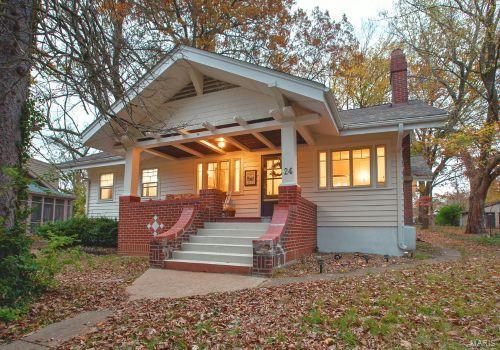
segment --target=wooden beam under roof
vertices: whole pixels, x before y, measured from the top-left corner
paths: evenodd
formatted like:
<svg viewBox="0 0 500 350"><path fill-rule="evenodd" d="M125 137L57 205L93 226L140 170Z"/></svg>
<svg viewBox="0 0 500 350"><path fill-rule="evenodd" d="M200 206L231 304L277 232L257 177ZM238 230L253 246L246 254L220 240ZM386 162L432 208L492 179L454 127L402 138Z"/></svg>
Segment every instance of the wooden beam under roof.
<svg viewBox="0 0 500 350"><path fill-rule="evenodd" d="M205 154L202 153L192 149L182 144L173 144L172 146L198 157L201 158L205 157Z"/></svg>
<svg viewBox="0 0 500 350"><path fill-rule="evenodd" d="M178 158L174 157L159 151L152 149L144 148L143 151L156 156L164 158L170 160L178 160Z"/></svg>
<svg viewBox="0 0 500 350"><path fill-rule="evenodd" d="M296 130L302 137L306 142L307 144L311 146L316 144L315 139L313 135L307 126L297 126Z"/></svg>
<svg viewBox="0 0 500 350"><path fill-rule="evenodd" d="M275 145L263 135L259 132L253 132L252 135L269 148L275 150L279 148Z"/></svg>
<svg viewBox="0 0 500 350"><path fill-rule="evenodd" d="M230 143L234 144L234 145L242 150L249 152L252 151L251 149L240 142L233 137L229 136L230 137L225 137Z"/></svg>
<svg viewBox="0 0 500 350"><path fill-rule="evenodd" d="M220 154L226 154L226 152L220 148L216 146L205 140L193 140L196 142L202 145L211 149ZM184 129L179 129L179 133L186 136L191 134L188 130ZM210 130L207 126L212 127L214 131L218 130L211 124L207 122L206 122L202 125L206 128Z"/></svg>

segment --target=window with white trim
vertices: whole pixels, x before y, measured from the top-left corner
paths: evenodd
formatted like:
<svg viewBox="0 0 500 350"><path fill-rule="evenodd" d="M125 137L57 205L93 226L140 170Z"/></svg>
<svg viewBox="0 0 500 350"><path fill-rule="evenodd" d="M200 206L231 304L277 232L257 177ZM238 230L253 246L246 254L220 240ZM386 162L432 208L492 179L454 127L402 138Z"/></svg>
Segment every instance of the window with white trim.
<svg viewBox="0 0 500 350"><path fill-rule="evenodd" d="M232 161L229 160L215 161L204 163L196 163L196 189L198 193L203 188L210 189L219 189L222 191L227 192L232 191L237 193L241 191L241 159L236 159Z"/></svg>
<svg viewBox="0 0 500 350"><path fill-rule="evenodd" d="M318 154L318 159L319 165L318 169L319 173L319 188L322 189L326 189L327 187L327 180L328 182L327 173L327 152L325 151L320 151Z"/></svg>
<svg viewBox="0 0 500 350"><path fill-rule="evenodd" d="M318 189L361 187L370 187L374 184L377 186L385 186L387 181L386 174L386 146L382 145L372 146L349 149L334 150L329 153L322 151L318 151ZM329 168L331 173L327 174Z"/></svg>
<svg viewBox="0 0 500 350"><path fill-rule="evenodd" d="M384 146L377 146L376 148L377 170L377 184L380 185L386 185L386 147Z"/></svg>
<svg viewBox="0 0 500 350"><path fill-rule="evenodd" d="M102 174L100 175L99 184L99 198L102 200L111 200L113 197L114 173L108 173L106 174Z"/></svg>
<svg viewBox="0 0 500 350"><path fill-rule="evenodd" d="M142 172L142 197L157 197L158 193L158 168L153 168L151 169L143 169Z"/></svg>
<svg viewBox="0 0 500 350"><path fill-rule="evenodd" d="M240 193L241 191L241 177L242 179L241 172L241 160L236 158L233 162L233 193Z"/></svg>

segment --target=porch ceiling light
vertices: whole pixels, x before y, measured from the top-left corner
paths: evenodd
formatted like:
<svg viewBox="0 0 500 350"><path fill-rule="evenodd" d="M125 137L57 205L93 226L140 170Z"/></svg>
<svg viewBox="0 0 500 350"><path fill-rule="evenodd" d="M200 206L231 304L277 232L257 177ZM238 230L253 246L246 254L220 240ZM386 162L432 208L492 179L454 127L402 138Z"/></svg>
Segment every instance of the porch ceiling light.
<svg viewBox="0 0 500 350"><path fill-rule="evenodd" d="M223 138L219 138L217 139L216 139L218 147L222 149L226 146L226 140Z"/></svg>

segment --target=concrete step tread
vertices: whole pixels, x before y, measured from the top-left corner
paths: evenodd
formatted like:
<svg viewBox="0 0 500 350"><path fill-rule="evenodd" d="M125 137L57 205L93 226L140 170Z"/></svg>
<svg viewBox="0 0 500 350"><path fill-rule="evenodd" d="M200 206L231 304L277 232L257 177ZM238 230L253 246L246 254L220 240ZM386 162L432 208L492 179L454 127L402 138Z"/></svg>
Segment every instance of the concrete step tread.
<svg viewBox="0 0 500 350"><path fill-rule="evenodd" d="M178 259L171 259L169 260L164 260L166 261L186 263L194 264L192 263L215 265L236 266L247 267L251 267L254 265L250 264L236 263L232 263L213 261L194 260Z"/></svg>
<svg viewBox="0 0 500 350"><path fill-rule="evenodd" d="M186 242L182 244L186 244L200 246L213 246L232 247L252 247L252 245L250 244L235 244L217 243L204 243L190 242ZM223 236L226 237L228 236Z"/></svg>
<svg viewBox="0 0 500 350"><path fill-rule="evenodd" d="M193 237L203 237L204 239L211 238L229 238L246 239L253 239L258 238L260 237L250 236L222 236L212 235L208 236L198 235L191 235L190 238Z"/></svg>
<svg viewBox="0 0 500 350"><path fill-rule="evenodd" d="M214 252L194 251L188 251L178 250L173 253L180 253L182 256L185 253L190 255L195 254L207 255L214 256L222 256L241 257L253 257L253 254L232 253L220 253Z"/></svg>

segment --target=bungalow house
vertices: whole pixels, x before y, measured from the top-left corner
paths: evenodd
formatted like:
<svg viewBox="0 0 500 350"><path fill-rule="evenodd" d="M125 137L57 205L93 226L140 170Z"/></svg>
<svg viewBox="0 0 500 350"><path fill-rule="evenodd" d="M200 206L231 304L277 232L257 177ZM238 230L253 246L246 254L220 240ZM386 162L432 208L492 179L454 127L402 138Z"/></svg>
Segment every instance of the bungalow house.
<svg viewBox="0 0 500 350"><path fill-rule="evenodd" d="M213 53L185 46L178 46L121 99L113 104L110 112L121 118L121 123L101 116L83 132L83 143L103 152L60 165L67 169L85 169L88 173L88 215L119 218L118 250L122 254L149 255L151 266L184 270L268 274L276 267L294 260L317 249L322 252L360 252L400 255L415 248L415 230L412 226L412 181L410 161L410 133L416 128L442 127L447 113L417 100L408 100L406 58L400 49L391 54L392 103L365 108L340 111L331 92L322 84ZM167 132L154 131L154 125L171 126Z"/></svg>

